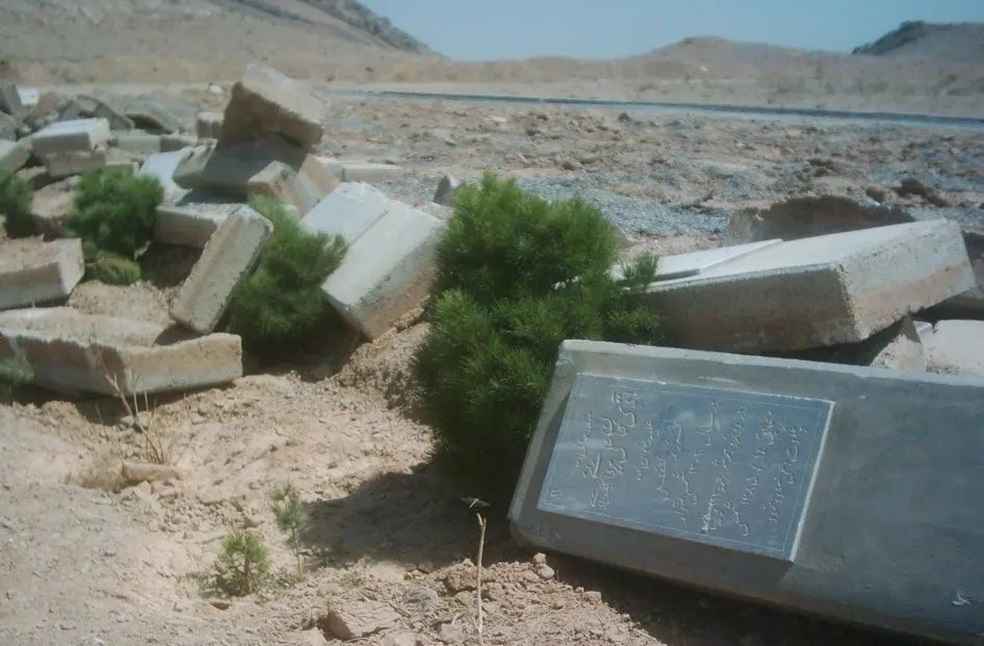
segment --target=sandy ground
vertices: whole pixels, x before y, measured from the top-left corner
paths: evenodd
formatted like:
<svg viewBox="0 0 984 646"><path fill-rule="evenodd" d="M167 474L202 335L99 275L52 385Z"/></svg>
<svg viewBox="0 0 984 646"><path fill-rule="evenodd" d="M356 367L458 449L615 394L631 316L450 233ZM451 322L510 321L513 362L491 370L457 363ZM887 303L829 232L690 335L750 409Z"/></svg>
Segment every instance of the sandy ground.
<svg viewBox="0 0 984 646"><path fill-rule="evenodd" d="M378 342L366 345L337 330L300 355L271 364L249 359L249 375L228 387L152 400L153 426L165 437L181 479L115 491L114 478L121 460L142 459L146 441L118 403L108 397L75 401L34 390L0 407L0 645L167 644L310 644L329 609L373 605L379 630L358 641L365 644L478 644L473 570L479 533L476 520L460 500L463 492L432 464L433 432L417 414L409 360L426 333L426 324L411 316ZM446 171L472 179L485 169L507 174L544 195L584 194L631 237L664 254L720 244L731 211L796 195L831 193L869 201L866 189L877 188L882 199L929 217L946 215L973 227L984 221L984 132L803 120L771 121L595 110L452 104L447 102L333 98L322 154L398 163L408 172L379 186L399 198L422 205ZM830 623L627 574L576 559L549 554L547 571L509 537L502 508L491 510L485 562L484 641L488 644L668 644L674 646L899 643L903 638ZM230 600L211 598L200 587L227 531L247 527L261 534L270 548L280 580L258 595ZM124 304L131 316L160 321L176 280L157 271L154 281L125 289L86 284L73 297L73 305L90 312L118 313ZM302 536L305 576L300 583L287 584L294 560L270 510L270 491L288 481L299 489L312 521ZM893 191L909 175L935 188L950 206L944 209ZM187 272L188 253L160 248L152 253L155 266ZM191 88L173 94L196 108L218 107L224 99Z"/></svg>

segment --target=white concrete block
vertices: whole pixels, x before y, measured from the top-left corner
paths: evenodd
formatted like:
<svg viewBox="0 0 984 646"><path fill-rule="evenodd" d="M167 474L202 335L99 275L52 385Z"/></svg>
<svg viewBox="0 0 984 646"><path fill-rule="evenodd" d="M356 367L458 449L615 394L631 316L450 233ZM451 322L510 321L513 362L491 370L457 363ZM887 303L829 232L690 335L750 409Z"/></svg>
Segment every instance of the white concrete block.
<svg viewBox="0 0 984 646"><path fill-rule="evenodd" d="M39 238L0 241L0 310L12 308L27 307L67 298L84 275L85 269L81 241L77 239L65 239L46 243Z"/></svg>
<svg viewBox="0 0 984 646"><path fill-rule="evenodd" d="M82 119L76 120L57 122L32 135L34 153L43 158L49 155L64 153L90 152L98 147L107 145L111 137L109 122L105 119Z"/></svg>

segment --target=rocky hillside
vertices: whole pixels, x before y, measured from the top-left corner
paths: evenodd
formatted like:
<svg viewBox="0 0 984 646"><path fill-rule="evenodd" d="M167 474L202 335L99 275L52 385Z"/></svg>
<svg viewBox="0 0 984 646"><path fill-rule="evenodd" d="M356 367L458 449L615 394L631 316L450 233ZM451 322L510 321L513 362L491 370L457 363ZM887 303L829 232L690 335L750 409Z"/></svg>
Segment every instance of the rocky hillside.
<svg viewBox="0 0 984 646"><path fill-rule="evenodd" d="M354 0L3 0L0 4L0 75L38 83L105 81L195 81L237 78L246 62L257 60L271 63L296 76L328 79L351 74L352 69L360 70L432 53L427 46Z"/></svg>
<svg viewBox="0 0 984 646"><path fill-rule="evenodd" d="M854 49L853 54L895 57L923 57L940 58L955 62L979 62L984 60L984 23L962 23L936 24L917 21L903 23L898 29L890 32L873 42Z"/></svg>

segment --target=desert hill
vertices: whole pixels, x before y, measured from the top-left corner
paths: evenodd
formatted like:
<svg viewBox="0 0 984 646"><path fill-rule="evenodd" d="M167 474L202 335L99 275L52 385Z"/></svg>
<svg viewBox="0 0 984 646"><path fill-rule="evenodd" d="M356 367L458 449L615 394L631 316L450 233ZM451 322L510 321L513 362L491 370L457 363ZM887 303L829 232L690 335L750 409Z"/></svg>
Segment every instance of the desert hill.
<svg viewBox="0 0 984 646"><path fill-rule="evenodd" d="M857 55L871 55L902 58L918 57L944 59L955 62L977 62L984 61L984 23L959 23L937 24L915 21L903 23L899 28L890 32L873 42L854 49L853 53Z"/></svg>

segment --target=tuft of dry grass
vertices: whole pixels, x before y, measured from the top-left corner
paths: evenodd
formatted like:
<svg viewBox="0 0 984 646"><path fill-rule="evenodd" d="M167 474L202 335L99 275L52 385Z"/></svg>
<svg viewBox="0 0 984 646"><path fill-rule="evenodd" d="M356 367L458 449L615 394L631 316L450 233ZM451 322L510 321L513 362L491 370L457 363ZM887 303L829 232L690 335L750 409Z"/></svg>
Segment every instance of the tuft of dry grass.
<svg viewBox="0 0 984 646"><path fill-rule="evenodd" d="M175 438L168 432L164 426L159 424L147 393L143 394L142 409L140 396L132 392L130 401L119 385L118 376L107 371L105 376L135 427L144 439L143 460L151 464L168 465L173 463Z"/></svg>

